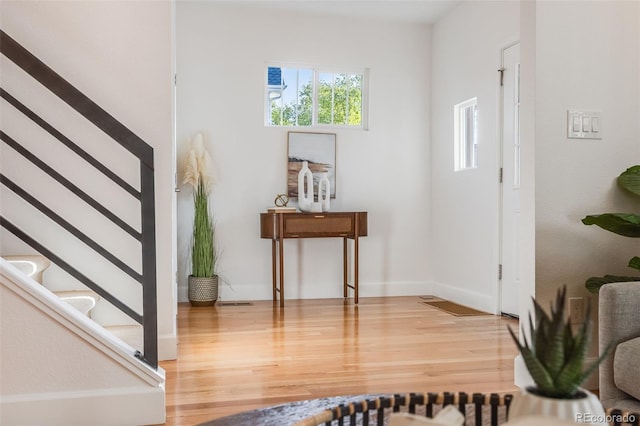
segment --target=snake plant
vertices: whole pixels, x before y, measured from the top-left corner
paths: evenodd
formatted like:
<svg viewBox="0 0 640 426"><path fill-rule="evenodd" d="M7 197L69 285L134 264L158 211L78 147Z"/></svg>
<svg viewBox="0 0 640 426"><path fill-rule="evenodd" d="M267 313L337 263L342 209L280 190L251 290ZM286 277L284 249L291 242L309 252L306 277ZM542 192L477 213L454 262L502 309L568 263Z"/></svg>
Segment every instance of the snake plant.
<svg viewBox="0 0 640 426"><path fill-rule="evenodd" d="M603 214L586 216L582 221L585 225L595 225L606 230L623 236L635 238L640 238L640 215L631 213L605 213ZM636 165L629 168L625 171L617 178L617 182L620 187L636 195L640 196L640 165ZM606 275L603 277L590 277L585 283L586 288L593 293L598 293L601 286L607 283L617 282L640 281L640 276L624 276ZM634 256L628 263L629 267L640 271L640 257Z"/></svg>
<svg viewBox="0 0 640 426"><path fill-rule="evenodd" d="M571 326L571 320L565 318L566 287L559 289L555 301L551 306L551 311L548 315L534 298L533 302L535 311L535 325L529 313L529 327L530 342L524 335L522 344L509 326L509 331L521 354L528 370L536 386L532 391L541 396L562 399L576 398L580 393L580 386L606 356L608 350L596 361L585 369L584 364L589 347L592 328L590 317L590 308L588 304L585 316L585 320L574 333Z"/></svg>

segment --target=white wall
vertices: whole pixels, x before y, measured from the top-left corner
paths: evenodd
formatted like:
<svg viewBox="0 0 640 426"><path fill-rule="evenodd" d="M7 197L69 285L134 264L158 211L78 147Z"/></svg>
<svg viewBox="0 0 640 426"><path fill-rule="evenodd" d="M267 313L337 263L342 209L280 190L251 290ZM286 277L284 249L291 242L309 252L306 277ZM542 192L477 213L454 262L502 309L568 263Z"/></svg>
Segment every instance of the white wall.
<svg viewBox="0 0 640 426"><path fill-rule="evenodd" d="M198 131L204 131L217 171L218 183L213 187L212 206L217 224L218 244L223 253L219 272L230 285L221 288L221 299L271 299L271 242L259 239L259 213L272 206L275 195L286 191L286 128L268 128L264 126L264 81L267 62L279 62L371 69L370 131L337 129L337 198L331 201L332 210L367 210L369 214L369 236L361 240L360 251L361 296L423 294L429 291L431 260L428 256L430 212L429 108L430 30L428 26L365 21L293 13L256 7L204 2L178 2L177 7L177 133L179 157L183 158L188 140ZM325 240L286 241L286 298L342 297L341 242L338 238ZM178 245L180 300L186 300L186 278L189 272L188 251L192 212L190 190L185 185L178 201L179 236Z"/></svg>
<svg viewBox="0 0 640 426"><path fill-rule="evenodd" d="M585 278L607 274L633 275L633 270L626 267L628 260L640 250L637 241L610 233L593 226L586 227L580 221L585 215L607 212L637 212L640 208L637 198L625 194L615 185L615 178L628 167L640 163L640 15L638 2L580 2L576 8L576 2L537 2L536 15L536 221L536 295L549 300L560 285L567 284L569 296L592 297L584 288ZM583 140L567 139L566 121L567 109L602 109L603 140Z"/></svg>
<svg viewBox="0 0 640 426"><path fill-rule="evenodd" d="M431 236L432 246L431 255L436 293L484 310L494 312L497 308L497 272L499 260L499 224L498 217L499 195L498 172L500 165L500 152L497 111L499 90L497 70L500 66L500 51L519 39L519 4L515 2L464 2L434 25L432 47L432 119L431 142L432 167L431 174L432 196ZM479 129L478 168L454 173L454 140L453 111L454 105L477 96Z"/></svg>
<svg viewBox="0 0 640 426"><path fill-rule="evenodd" d="M521 224L522 238L520 242L521 253L520 257L523 261L521 267L522 277L520 289L519 308L520 316L525 318L532 304L531 297L535 295L535 249L536 245L535 222L535 196L536 132L536 25L535 2L522 2L521 7L520 19L521 57L521 82L520 127L521 149L521 191L524 195L521 199Z"/></svg>
<svg viewBox="0 0 640 426"><path fill-rule="evenodd" d="M158 301L158 321L161 359L174 358L176 350L173 250L172 226L174 214L172 206L173 189L172 38L173 5L168 1L148 2L2 1L1 25L5 31L153 147L155 156ZM78 118L68 107L40 88L7 60L3 59L3 82L11 91L74 141L122 174L134 187L139 188L138 166L132 157L85 121ZM61 173L73 180L101 202L114 209L118 215L135 228L139 228L139 204L126 195L122 197L107 180L98 176L85 165L61 155L66 149L2 101L2 128L36 150L37 155L48 158ZM112 229L112 225L90 209L79 206L67 212L70 220L138 270L140 266L139 246ZM63 256L82 261L89 256L87 248L71 239L64 239L54 226L48 225L37 215L29 214L6 188L2 188L3 213L22 224L48 245L63 244ZM59 185L49 183L43 187L46 177L29 165L16 167L14 151L2 144L3 170L50 203L56 211L63 211L72 198ZM88 271L106 279L112 292L137 308L141 307L140 285L102 262ZM55 267L45 275L46 286L59 289L79 286ZM30 250L3 229L1 254L16 254ZM121 322L103 304L96 312L97 320Z"/></svg>

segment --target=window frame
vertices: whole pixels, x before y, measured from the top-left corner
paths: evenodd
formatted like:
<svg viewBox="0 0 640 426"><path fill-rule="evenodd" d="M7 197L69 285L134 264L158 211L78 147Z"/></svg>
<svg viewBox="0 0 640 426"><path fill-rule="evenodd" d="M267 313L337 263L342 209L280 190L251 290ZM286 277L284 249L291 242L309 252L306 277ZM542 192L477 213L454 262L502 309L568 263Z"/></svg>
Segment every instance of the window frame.
<svg viewBox="0 0 640 426"><path fill-rule="evenodd" d="M264 123L265 127L296 129L353 129L368 130L369 126L369 76L370 72L369 68L363 68L356 73L352 69L348 71L337 67L317 66L313 66L302 64L280 63L267 63L265 67L265 88L263 92L264 102ZM283 125L275 124L271 124L271 100L269 97L269 92L268 69L271 67L285 69L296 69L299 75L299 70L310 70L312 73L312 100L311 111L312 117L310 125L287 124ZM319 123L318 114L320 74L330 74L337 75L342 74L347 76L358 75L362 77L361 88L361 108L360 112L361 118L360 125L338 124L333 123L327 124ZM332 122L335 108L332 104ZM296 92L296 98L299 98L299 89Z"/></svg>
<svg viewBox="0 0 640 426"><path fill-rule="evenodd" d="M478 126L478 106L477 97L473 97L464 101L454 105L454 171L459 171L470 170L478 168L478 147L479 143ZM467 126L469 121L467 117L467 110L473 106L473 116L472 120L473 124L473 137L470 142L468 136L470 132ZM465 119L462 118L464 113Z"/></svg>

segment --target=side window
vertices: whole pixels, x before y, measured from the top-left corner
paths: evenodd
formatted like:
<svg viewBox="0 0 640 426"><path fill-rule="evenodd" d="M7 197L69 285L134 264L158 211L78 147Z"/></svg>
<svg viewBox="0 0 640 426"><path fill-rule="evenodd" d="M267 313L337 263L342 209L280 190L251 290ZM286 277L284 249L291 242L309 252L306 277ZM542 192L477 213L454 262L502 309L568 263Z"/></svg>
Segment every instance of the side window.
<svg viewBox="0 0 640 426"><path fill-rule="evenodd" d="M477 149L478 142L477 133L477 98L473 98L454 106L454 171L476 168L478 166Z"/></svg>
<svg viewBox="0 0 640 426"><path fill-rule="evenodd" d="M308 68L293 68L269 66L266 73L265 124L269 126L349 127L361 128L366 129L367 69L360 73L341 73L320 71Z"/></svg>

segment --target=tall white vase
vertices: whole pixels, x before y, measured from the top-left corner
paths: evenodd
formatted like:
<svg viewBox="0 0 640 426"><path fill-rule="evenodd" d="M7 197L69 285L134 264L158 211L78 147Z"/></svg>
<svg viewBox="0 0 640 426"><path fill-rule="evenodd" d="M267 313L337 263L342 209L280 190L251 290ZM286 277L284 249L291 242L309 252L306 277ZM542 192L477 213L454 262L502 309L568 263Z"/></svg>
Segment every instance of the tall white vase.
<svg viewBox="0 0 640 426"><path fill-rule="evenodd" d="M322 211L326 212L330 210L330 197L331 191L330 186L330 182L328 178L328 173L324 172L326 173L322 173L322 176L319 182L318 191L318 201L320 202Z"/></svg>
<svg viewBox="0 0 640 426"><path fill-rule="evenodd" d="M301 211L306 212L310 212L314 201L313 176L308 166L308 162L304 161L301 169L298 175L298 207ZM306 182L306 193L305 190L305 180Z"/></svg>

